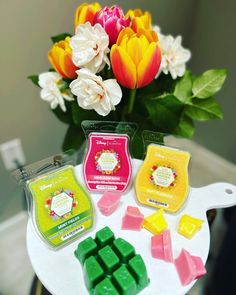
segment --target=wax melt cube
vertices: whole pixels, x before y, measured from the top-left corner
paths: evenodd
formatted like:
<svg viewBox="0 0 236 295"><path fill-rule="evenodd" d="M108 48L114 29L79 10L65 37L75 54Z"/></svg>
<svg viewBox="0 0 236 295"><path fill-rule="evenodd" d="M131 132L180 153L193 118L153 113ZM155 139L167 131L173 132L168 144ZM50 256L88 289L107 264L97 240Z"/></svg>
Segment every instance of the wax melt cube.
<svg viewBox="0 0 236 295"><path fill-rule="evenodd" d="M198 219L193 217L189 215L183 215L180 219L178 229L178 233L184 236L189 239L191 239L201 227L203 220Z"/></svg>
<svg viewBox="0 0 236 295"><path fill-rule="evenodd" d="M136 230L140 231L141 230L144 218L144 215L140 212L139 208L131 206L128 206L124 218L123 216L122 225L122 229L129 230Z"/></svg>
<svg viewBox="0 0 236 295"><path fill-rule="evenodd" d="M164 211L165 210L161 209L159 210L153 214L144 219L143 227L149 231L153 234L156 235L161 233L166 229L168 225L164 217Z"/></svg>
<svg viewBox="0 0 236 295"><path fill-rule="evenodd" d="M128 267L130 272L136 280L138 292L145 288L149 283L149 279L147 273L146 267L142 258L140 255L135 255L128 263Z"/></svg>
<svg viewBox="0 0 236 295"><path fill-rule="evenodd" d="M94 295L119 295L118 291L117 290L114 286L110 279L108 278L106 278L98 284L97 285L95 289Z"/></svg>
<svg viewBox="0 0 236 295"><path fill-rule="evenodd" d="M96 233L95 240L99 247L103 247L113 242L114 238L114 234L110 229L109 227L104 227L104 228L100 230Z"/></svg>
<svg viewBox="0 0 236 295"><path fill-rule="evenodd" d="M170 230L165 230L164 232L158 235L154 236L152 236L151 241L151 249L152 255L155 259L156 258L163 260L167 262L173 262L172 244L171 239Z"/></svg>
<svg viewBox="0 0 236 295"><path fill-rule="evenodd" d="M122 195L119 193L109 192L105 192L98 202L97 204L99 209L100 209L101 213L108 216L109 215L110 215L115 211L118 206Z"/></svg>
<svg viewBox="0 0 236 295"><path fill-rule="evenodd" d="M135 254L135 250L133 246L129 243L128 242L121 238L117 238L113 243L114 247L113 247L115 252L116 252L121 259L122 264L123 263L127 263L129 259L133 257Z"/></svg>
<svg viewBox="0 0 236 295"><path fill-rule="evenodd" d="M99 264L94 256L92 256L85 260L84 267L86 275L85 277L86 281L86 284L87 288L93 288L98 281L103 277L104 273L103 269L102 268Z"/></svg>
<svg viewBox="0 0 236 295"><path fill-rule="evenodd" d="M116 269L119 264L119 259L118 257L109 245L107 245L98 252L98 256L100 259L101 264L103 267L106 273L106 274L110 274Z"/></svg>
<svg viewBox="0 0 236 295"><path fill-rule="evenodd" d="M116 286L119 292L119 294L124 295L133 295L137 294L137 285L135 280L132 276L128 270L126 266L122 265L120 268L115 271L113 275L114 279L114 283Z"/></svg>
<svg viewBox="0 0 236 295"><path fill-rule="evenodd" d="M79 260L82 264L84 263L85 259L97 252L97 245L95 241L90 237L80 243L74 253L75 255Z"/></svg>
<svg viewBox="0 0 236 295"><path fill-rule="evenodd" d="M199 279L201 277L206 274L206 270L204 265L200 257L196 256L191 256L192 259L194 263L195 267L195 279Z"/></svg>
<svg viewBox="0 0 236 295"><path fill-rule="evenodd" d="M178 273L181 283L183 286L187 285L193 281L194 280L199 278L205 274L206 270L202 261L200 257L195 256L191 256L189 252L183 249L182 250L178 258L175 259L174 263Z"/></svg>

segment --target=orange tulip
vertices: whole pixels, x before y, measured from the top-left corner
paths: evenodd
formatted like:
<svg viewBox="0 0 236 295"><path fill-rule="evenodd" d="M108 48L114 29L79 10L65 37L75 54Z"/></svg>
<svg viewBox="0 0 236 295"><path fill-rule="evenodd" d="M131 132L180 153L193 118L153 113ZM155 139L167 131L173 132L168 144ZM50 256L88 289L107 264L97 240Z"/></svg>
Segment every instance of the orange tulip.
<svg viewBox="0 0 236 295"><path fill-rule="evenodd" d="M146 11L143 14L142 10L138 9L134 9L136 10L130 10L126 13L126 17L130 17L130 18L132 22L131 28L136 32L139 30L137 29L143 28L141 29L151 30L151 21L152 23L151 15L150 13Z"/></svg>
<svg viewBox="0 0 236 295"><path fill-rule="evenodd" d="M48 53L48 58L51 64L56 71L64 78L69 78L73 79L73 78L77 77L77 75L75 71L79 68L75 66L72 61L72 50L70 46L69 45L70 37L66 37L65 40L59 41L58 43L54 43L54 44Z"/></svg>
<svg viewBox="0 0 236 295"><path fill-rule="evenodd" d="M156 33L151 31L147 31L140 28L136 34L131 28L126 28L120 32L116 43L112 46L110 55L112 67L115 76L118 82L125 87L132 89L136 88L140 88L145 86L149 84L155 77L159 69L161 61L161 50Z"/></svg>
<svg viewBox="0 0 236 295"><path fill-rule="evenodd" d="M93 23L94 17L97 11L101 10L101 8L100 4L96 2L97 3L90 4L84 3L78 6L78 7L76 10L74 21L75 27L75 29L78 25L86 23L87 21L91 23L93 26Z"/></svg>

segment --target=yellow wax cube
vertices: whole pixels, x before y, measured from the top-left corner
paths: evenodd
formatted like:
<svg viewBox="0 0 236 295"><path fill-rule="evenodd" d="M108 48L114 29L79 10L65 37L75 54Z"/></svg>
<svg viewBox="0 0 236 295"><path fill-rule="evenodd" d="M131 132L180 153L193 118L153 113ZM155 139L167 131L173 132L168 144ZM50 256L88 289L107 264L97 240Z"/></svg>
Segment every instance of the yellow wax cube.
<svg viewBox="0 0 236 295"><path fill-rule="evenodd" d="M164 211L165 210L161 209L159 210L153 214L144 219L143 227L149 231L153 234L156 235L161 233L166 229L168 225L164 217Z"/></svg>
<svg viewBox="0 0 236 295"><path fill-rule="evenodd" d="M186 238L190 239L195 235L197 231L199 231L204 221L193 217L189 215L183 215L180 219L178 229L178 233L186 237Z"/></svg>

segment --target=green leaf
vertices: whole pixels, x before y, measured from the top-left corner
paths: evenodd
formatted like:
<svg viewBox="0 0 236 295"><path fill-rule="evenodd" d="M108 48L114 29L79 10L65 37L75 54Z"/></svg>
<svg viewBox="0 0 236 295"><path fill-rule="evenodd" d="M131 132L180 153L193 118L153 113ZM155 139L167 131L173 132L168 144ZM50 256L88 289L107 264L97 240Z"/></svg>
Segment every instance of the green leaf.
<svg viewBox="0 0 236 295"><path fill-rule="evenodd" d="M39 78L38 75L31 75L27 77L28 79L32 81L35 85L39 87L38 80L39 82Z"/></svg>
<svg viewBox="0 0 236 295"><path fill-rule="evenodd" d="M142 129L138 129L138 131L136 132L131 145L132 156L137 159L143 159L144 151L144 147L142 137Z"/></svg>
<svg viewBox="0 0 236 295"><path fill-rule="evenodd" d="M66 133L62 147L63 151L66 151L71 149L78 150L81 146L85 139L85 137L81 127L79 126L70 125Z"/></svg>
<svg viewBox="0 0 236 295"><path fill-rule="evenodd" d="M227 75L227 71L224 69L217 69L215 70L209 70L205 72L200 76L195 79L193 83L193 87L192 89L194 97L205 99L211 96L220 90L222 86L223 85Z"/></svg>
<svg viewBox="0 0 236 295"><path fill-rule="evenodd" d="M142 99L143 97L147 98L151 98L154 96L160 96L166 93L173 93L177 80L172 79L171 75L166 75L162 73L159 77L146 86L142 88L138 89L137 94L137 99Z"/></svg>
<svg viewBox="0 0 236 295"><path fill-rule="evenodd" d="M160 97L155 97L151 99L145 101L145 104L149 114L149 117L154 126L160 131L167 132L172 132L177 126L178 125L180 116L184 106L174 95L170 94L166 95L164 95Z"/></svg>
<svg viewBox="0 0 236 295"><path fill-rule="evenodd" d="M78 105L77 101L72 101L71 103L72 119L74 124L78 126L80 126L82 121L85 120L96 120L101 119L101 115L100 117L94 110L85 110L78 106Z"/></svg>
<svg viewBox="0 0 236 295"><path fill-rule="evenodd" d="M185 137L190 138L194 135L195 128L194 125L193 120L184 114L183 114L180 119L179 124L176 129L175 132L175 134Z"/></svg>
<svg viewBox="0 0 236 295"><path fill-rule="evenodd" d="M202 121L206 121L212 119L222 119L223 117L221 109L218 103L213 97L202 100L200 99L194 99L192 100L192 104L186 107L185 114L191 118L195 120Z"/></svg>
<svg viewBox="0 0 236 295"><path fill-rule="evenodd" d="M71 37L72 35L68 33L64 33L54 36L51 37L52 42L55 43L65 39L67 36Z"/></svg>
<svg viewBox="0 0 236 295"><path fill-rule="evenodd" d="M73 124L72 114L71 107L71 102L65 101L66 108L66 112L63 112L60 107L59 105L56 109L52 109L52 111L59 120L65 123L69 124Z"/></svg>
<svg viewBox="0 0 236 295"><path fill-rule="evenodd" d="M174 94L180 101L184 103L187 102L192 95L192 76L190 71L186 71L184 75L181 79L179 79L176 85L174 90Z"/></svg>

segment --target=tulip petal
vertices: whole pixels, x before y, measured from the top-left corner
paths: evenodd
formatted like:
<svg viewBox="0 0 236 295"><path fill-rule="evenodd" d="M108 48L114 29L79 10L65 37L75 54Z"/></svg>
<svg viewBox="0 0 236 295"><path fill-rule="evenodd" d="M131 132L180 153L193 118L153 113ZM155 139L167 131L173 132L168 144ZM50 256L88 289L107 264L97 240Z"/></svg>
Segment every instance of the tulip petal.
<svg viewBox="0 0 236 295"><path fill-rule="evenodd" d="M142 58L142 45L140 39L136 37L132 37L127 44L127 52L132 59L136 66L137 67L140 62Z"/></svg>
<svg viewBox="0 0 236 295"><path fill-rule="evenodd" d="M75 14L74 20L75 28L79 25L82 24L86 23L87 21L91 23L93 26L94 21L94 17L97 11L99 11L101 8L100 4L96 2L97 3L90 4L84 3L77 8Z"/></svg>
<svg viewBox="0 0 236 295"><path fill-rule="evenodd" d="M159 69L161 62L161 52L160 48L157 43L153 42L149 45L149 46L145 53L143 58L138 67L137 76L137 88L143 87L149 84L155 77Z"/></svg>
<svg viewBox="0 0 236 295"><path fill-rule="evenodd" d="M141 9L133 9L135 10L130 9L130 11L129 9L125 16L128 17L132 18L131 19L132 21L134 17L139 17L143 15L143 13Z"/></svg>
<svg viewBox="0 0 236 295"><path fill-rule="evenodd" d="M144 53L149 45L149 43L147 39L143 34L140 38L140 39L142 46L142 55L143 57Z"/></svg>
<svg viewBox="0 0 236 295"><path fill-rule="evenodd" d="M128 27L124 29L120 32L116 42L117 45L121 45L120 44L125 35L127 35L128 38L135 34L135 32L129 27Z"/></svg>
<svg viewBox="0 0 236 295"><path fill-rule="evenodd" d="M135 88L136 84L137 77L136 76L136 67L134 63L130 57L122 47L118 47L116 44L112 46L111 53L111 62L113 71L115 76L119 83L125 87L132 89Z"/></svg>
<svg viewBox="0 0 236 295"><path fill-rule="evenodd" d="M142 28L138 28L137 35L137 36L141 37L140 36L144 35L150 43L152 42L156 42L158 41L158 37L156 33L155 32L150 30L146 30Z"/></svg>
<svg viewBox="0 0 236 295"><path fill-rule="evenodd" d="M60 57L60 61L59 61L62 71L65 73L66 77L73 79L74 78L77 76L76 71L78 68L73 63L70 55L69 54L65 52L63 56L62 54Z"/></svg>
<svg viewBox="0 0 236 295"><path fill-rule="evenodd" d="M61 69L58 61L58 56L60 55L60 51L63 50L57 47L54 47L53 49L48 52L48 58L50 62L53 67L62 77L66 78L66 75L64 73Z"/></svg>

